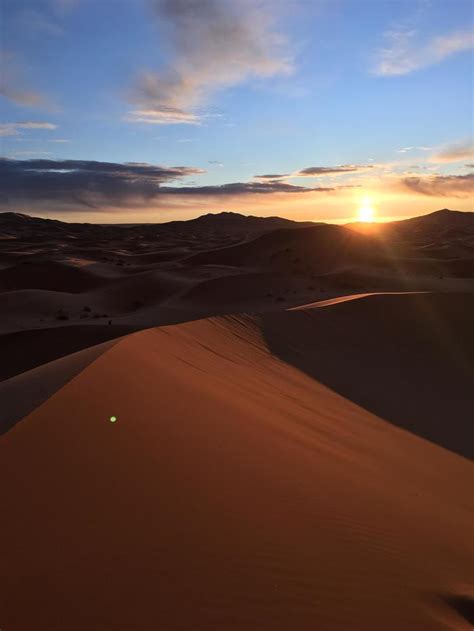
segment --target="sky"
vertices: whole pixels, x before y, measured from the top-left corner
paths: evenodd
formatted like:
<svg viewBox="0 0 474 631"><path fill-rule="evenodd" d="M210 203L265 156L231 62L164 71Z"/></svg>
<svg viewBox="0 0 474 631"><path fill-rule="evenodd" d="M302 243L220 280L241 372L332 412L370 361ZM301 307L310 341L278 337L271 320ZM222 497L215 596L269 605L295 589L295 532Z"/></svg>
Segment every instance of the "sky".
<svg viewBox="0 0 474 631"><path fill-rule="evenodd" d="M473 45L474 5L470 0L0 0L0 209L66 220L108 223L167 221L227 210L265 216L278 215L300 220L351 221L362 209L372 208L378 220L403 218L445 208L474 211Z"/></svg>

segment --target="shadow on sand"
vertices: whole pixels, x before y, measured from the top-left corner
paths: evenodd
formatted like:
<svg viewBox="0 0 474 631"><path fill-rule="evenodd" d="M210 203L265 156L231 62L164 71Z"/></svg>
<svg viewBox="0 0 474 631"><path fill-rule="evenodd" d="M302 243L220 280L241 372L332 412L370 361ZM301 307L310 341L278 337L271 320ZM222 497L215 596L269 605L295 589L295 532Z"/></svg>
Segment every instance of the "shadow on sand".
<svg viewBox="0 0 474 631"><path fill-rule="evenodd" d="M263 331L270 349L277 356L343 396L384 419L398 426L468 458L474 456L474 294L408 294L404 295L376 295L322 308L262 315Z"/></svg>

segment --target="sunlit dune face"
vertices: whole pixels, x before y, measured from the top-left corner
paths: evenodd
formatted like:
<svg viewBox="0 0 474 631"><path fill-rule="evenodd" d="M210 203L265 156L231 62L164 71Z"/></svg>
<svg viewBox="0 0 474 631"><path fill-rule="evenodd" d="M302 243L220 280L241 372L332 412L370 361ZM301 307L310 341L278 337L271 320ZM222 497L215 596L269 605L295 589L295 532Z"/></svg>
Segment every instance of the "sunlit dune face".
<svg viewBox="0 0 474 631"><path fill-rule="evenodd" d="M369 204L363 204L358 210L358 219L360 222L369 223L373 222L375 219L375 211L373 207Z"/></svg>

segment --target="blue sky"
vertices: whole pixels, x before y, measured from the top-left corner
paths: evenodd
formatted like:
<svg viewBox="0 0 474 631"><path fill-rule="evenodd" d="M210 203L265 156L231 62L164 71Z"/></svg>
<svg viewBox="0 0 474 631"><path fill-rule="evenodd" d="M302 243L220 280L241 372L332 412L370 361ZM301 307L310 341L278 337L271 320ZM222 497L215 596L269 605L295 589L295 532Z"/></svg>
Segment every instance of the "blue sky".
<svg viewBox="0 0 474 631"><path fill-rule="evenodd" d="M340 221L351 218L361 203L371 203L381 218L419 214L445 206L472 210L472 181L467 164L472 164L473 122L473 3L462 0L110 0L3 0L0 11L2 66L0 143L10 181L6 197L0 198L4 210L33 210L38 214L99 221L162 220L227 209L256 214L279 214L300 219L325 219ZM120 164L143 162L153 167L191 167L178 175L166 176L151 168L146 174L125 173ZM110 195L110 172L84 162L117 163L120 195ZM64 198L64 171L70 184L75 173L87 193L75 193L76 202ZM325 168L303 177L301 170ZM30 192L26 176L35 178ZM260 175L275 175L279 178L254 178ZM68 160L68 169L61 169L62 160ZM182 194L169 188L183 187ZM355 168L338 171L341 165Z"/></svg>

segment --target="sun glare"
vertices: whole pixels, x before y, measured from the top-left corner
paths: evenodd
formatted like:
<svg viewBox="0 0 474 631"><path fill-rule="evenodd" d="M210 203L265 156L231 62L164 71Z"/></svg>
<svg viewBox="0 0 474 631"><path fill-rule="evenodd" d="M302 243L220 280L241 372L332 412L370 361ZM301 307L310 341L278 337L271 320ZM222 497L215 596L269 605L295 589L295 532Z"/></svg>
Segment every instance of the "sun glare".
<svg viewBox="0 0 474 631"><path fill-rule="evenodd" d="M364 202L358 209L358 220L361 222L370 223L375 220L375 211L372 205L368 202Z"/></svg>

